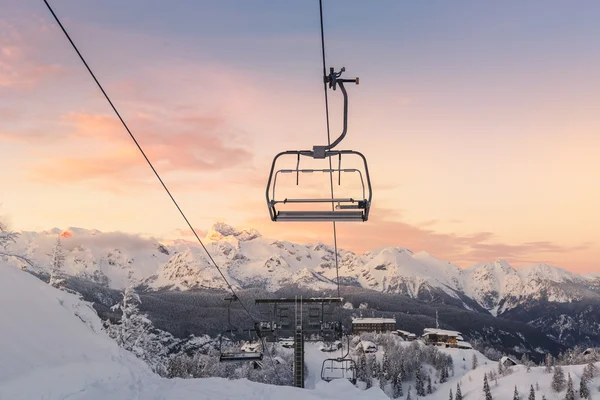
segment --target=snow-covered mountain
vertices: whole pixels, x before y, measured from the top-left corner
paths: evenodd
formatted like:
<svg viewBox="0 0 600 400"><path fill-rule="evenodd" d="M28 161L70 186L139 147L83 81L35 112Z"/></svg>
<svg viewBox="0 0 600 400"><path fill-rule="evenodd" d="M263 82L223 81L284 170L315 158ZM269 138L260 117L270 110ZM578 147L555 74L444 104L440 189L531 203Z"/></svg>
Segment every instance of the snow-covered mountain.
<svg viewBox="0 0 600 400"><path fill-rule="evenodd" d="M569 303L590 299L600 300L600 277L593 275L578 275L559 268L543 264L537 264L515 269L504 260L476 264L464 269L424 252L415 253L403 247L385 247L361 254L339 249L339 280L344 285L357 286L382 292L400 294L424 300L432 300L441 296L462 303L465 309L477 305L495 315L535 302ZM198 288L225 288L225 283L210 259L198 244L181 240L161 243L155 239L121 233L107 233L79 228L69 228L64 231L58 229L42 232L22 232L14 249L34 260L36 267L48 271L53 247L59 235L66 254L66 273L83 277L113 288L122 289L129 281L142 282L155 289L168 288L183 290ZM323 244L299 244L264 237L254 229L240 230L223 223L215 223L205 237L205 243L212 257L233 286L243 288L259 288L274 291L290 284L319 290L335 288L336 276L334 248Z"/></svg>

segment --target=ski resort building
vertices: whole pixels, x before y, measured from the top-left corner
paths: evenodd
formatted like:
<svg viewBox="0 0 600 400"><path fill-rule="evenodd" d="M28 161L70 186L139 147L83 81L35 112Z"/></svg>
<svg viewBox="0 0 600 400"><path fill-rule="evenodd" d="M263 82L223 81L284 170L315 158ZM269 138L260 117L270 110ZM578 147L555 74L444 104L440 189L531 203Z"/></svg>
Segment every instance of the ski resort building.
<svg viewBox="0 0 600 400"><path fill-rule="evenodd" d="M511 357L507 356L503 356L499 361L503 366L507 367L519 365L519 362L515 359Z"/></svg>
<svg viewBox="0 0 600 400"><path fill-rule="evenodd" d="M459 342L463 348L467 348L466 345L471 345L464 341L460 332L440 329L434 328L425 328L422 338L425 344L435 345L445 347L459 347Z"/></svg>
<svg viewBox="0 0 600 400"><path fill-rule="evenodd" d="M354 318L352 321L352 333L357 334L363 332L375 332L379 333L386 332L391 332L396 330L396 322L395 318Z"/></svg>
<svg viewBox="0 0 600 400"><path fill-rule="evenodd" d="M412 341L416 339L416 334L412 333L402 330L395 330L394 333L405 340L406 341Z"/></svg>

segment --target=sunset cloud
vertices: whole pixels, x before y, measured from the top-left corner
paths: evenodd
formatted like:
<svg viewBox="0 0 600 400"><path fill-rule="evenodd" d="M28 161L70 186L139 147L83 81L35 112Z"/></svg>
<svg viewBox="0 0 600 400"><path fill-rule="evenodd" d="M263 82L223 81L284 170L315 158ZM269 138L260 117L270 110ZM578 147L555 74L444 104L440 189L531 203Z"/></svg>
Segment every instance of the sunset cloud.
<svg viewBox="0 0 600 400"><path fill-rule="evenodd" d="M223 170L251 162L252 156L248 150L238 143L236 137L223 119L211 116L185 115L173 118L167 123L140 114L132 119L131 125L139 128L136 137L138 141L150 159L160 172L213 172ZM50 161L34 167L30 175L33 180L69 184L99 179L132 180L142 176L148 176L149 171L145 161L117 119L104 115L74 113L63 116L61 120L68 125L60 133L62 139L74 145L83 140L82 146L98 146L111 149L98 155L53 157ZM37 136L39 140L57 141L56 134L49 133ZM167 124L171 127L162 129Z"/></svg>
<svg viewBox="0 0 600 400"><path fill-rule="evenodd" d="M449 260L462 266L467 266L477 262L494 260L498 258L506 259L511 262L536 262L549 256L569 252L574 253L589 248L589 243L573 246L565 246L550 242L534 242L515 244L499 243L492 232L456 233L443 233L430 228L432 221L427 221L423 224L412 224L402 221L401 215L396 211L377 208L373 210L369 221L365 223L337 223L338 245L342 248L360 253L384 246L396 246L408 248L415 252L426 251L443 260ZM277 237L284 237L289 240L308 242L320 241L331 244L334 240L331 223L267 223L263 221L260 229L270 236ZM258 224L260 220L253 220L250 224Z"/></svg>
<svg viewBox="0 0 600 400"><path fill-rule="evenodd" d="M0 89L10 89L31 88L44 79L55 76L64 70L59 64L51 64L40 62L35 59L36 49L35 45L30 41L30 36L40 32L44 28L29 26L24 30L19 28L12 23L6 20L0 19Z"/></svg>

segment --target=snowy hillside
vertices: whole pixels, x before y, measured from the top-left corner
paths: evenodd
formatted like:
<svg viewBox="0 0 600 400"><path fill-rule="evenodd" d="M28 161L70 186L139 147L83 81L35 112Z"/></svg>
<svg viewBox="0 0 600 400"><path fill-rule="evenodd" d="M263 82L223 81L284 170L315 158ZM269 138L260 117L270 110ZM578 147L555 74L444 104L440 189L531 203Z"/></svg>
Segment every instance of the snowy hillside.
<svg viewBox="0 0 600 400"><path fill-rule="evenodd" d="M417 298L426 296L433 290L439 290L453 297L466 295L494 314L513 308L521 302L543 298L558 302L568 302L597 294L599 278L594 275L580 276L559 268L540 264L515 269L503 260L487 263L478 263L464 270L447 261L440 260L425 252L414 253L402 247L385 247L361 255L339 249L341 283L386 292L403 294ZM22 232L14 249L34 260L39 269L47 269L54 244L59 234L63 246L67 251L66 272L120 289L124 287L128 279L146 282L156 288L171 287L183 290L199 287L222 287L223 283L197 243L179 240L168 244L162 244L153 239L122 233L107 233L79 228L69 228L64 231L58 229L42 232ZM217 262L236 285L242 287L260 287L273 291L289 284L298 284L317 289L332 288L336 278L333 249L325 244L304 245L262 237L256 230L240 230L218 222L210 230L205 239L209 250Z"/></svg>
<svg viewBox="0 0 600 400"><path fill-rule="evenodd" d="M506 376L498 377L496 381L490 381L489 386L493 399L514 399L515 385L521 399L528 399L532 385L534 387L535 399L540 400L544 397L548 400L564 400L567 392L566 388L558 392L554 391L551 386L553 376L552 372L545 372L545 367L532 367L528 373L525 366L520 365L512 367L512 373ZM457 377L452 378L448 382L441 384L437 391L426 398L433 400L448 400L450 389L455 395L457 384L460 384L463 399L471 399L476 400L485 399L483 388L484 376L488 372L497 370L497 363L487 361L487 365L480 365L476 370L469 370ZM574 398L579 399L578 393L581 378L585 365L562 366L566 378L570 373L576 394ZM587 384L590 391L590 399L595 400L600 399L600 392L598 388L600 378L596 377Z"/></svg>
<svg viewBox="0 0 600 400"><path fill-rule="evenodd" d="M345 381L339 381L328 384L321 382L317 384L315 390L307 390L254 383L246 380L231 381L218 378L202 379L175 379L169 380L156 376L136 357L120 348L100 329L101 324L93 309L73 295L57 290L25 272L4 264L0 264L0 312L4 321L0 338L0 399L74 399L98 400L109 399L195 399L319 399L388 399L377 387L364 393Z"/></svg>

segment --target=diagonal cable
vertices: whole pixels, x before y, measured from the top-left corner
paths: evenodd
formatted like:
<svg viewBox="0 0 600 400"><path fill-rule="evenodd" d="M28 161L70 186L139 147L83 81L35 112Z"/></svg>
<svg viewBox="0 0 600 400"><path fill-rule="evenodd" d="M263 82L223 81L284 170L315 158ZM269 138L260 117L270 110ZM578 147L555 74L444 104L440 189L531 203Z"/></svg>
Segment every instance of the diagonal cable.
<svg viewBox="0 0 600 400"><path fill-rule="evenodd" d="M83 63L117 116L120 121L148 164L164 189L181 215L199 243L206 253L207 257L217 270L225 282L231 293L239 299L231 285L213 258L186 216L160 176L120 114L117 109L100 83L68 33L51 7L47 0L43 0L48 9L67 38ZM243 302L239 301L242 307L254 322L257 322Z"/></svg>

